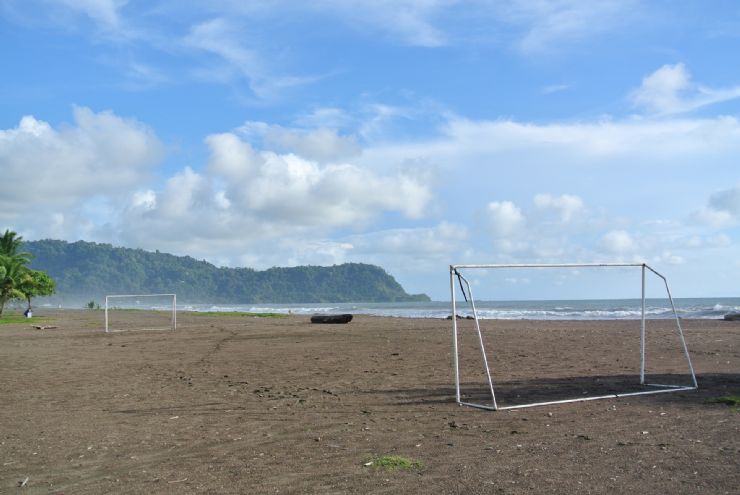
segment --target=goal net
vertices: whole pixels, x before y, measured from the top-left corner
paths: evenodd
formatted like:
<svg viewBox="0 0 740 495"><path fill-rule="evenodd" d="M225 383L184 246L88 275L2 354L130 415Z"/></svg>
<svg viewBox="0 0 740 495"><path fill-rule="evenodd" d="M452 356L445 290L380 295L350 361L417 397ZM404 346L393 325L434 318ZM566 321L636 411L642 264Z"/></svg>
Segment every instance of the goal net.
<svg viewBox="0 0 740 495"><path fill-rule="evenodd" d="M491 410L512 409L562 403L697 389L697 383L678 314L665 277L646 264L603 263L599 264L528 264L450 265L450 279L456 400L459 404ZM475 299L474 288L483 294L483 298ZM585 291L589 300L581 299Z"/></svg>
<svg viewBox="0 0 740 495"><path fill-rule="evenodd" d="M139 295L106 295L105 300L105 333L132 330L162 330L167 329L176 330L176 294L141 294Z"/></svg>

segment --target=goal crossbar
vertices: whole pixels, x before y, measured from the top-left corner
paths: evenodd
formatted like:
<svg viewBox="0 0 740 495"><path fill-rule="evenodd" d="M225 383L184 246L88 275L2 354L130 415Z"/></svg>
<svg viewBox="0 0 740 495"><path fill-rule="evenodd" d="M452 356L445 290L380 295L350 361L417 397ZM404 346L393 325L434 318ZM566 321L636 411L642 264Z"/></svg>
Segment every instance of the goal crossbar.
<svg viewBox="0 0 740 495"><path fill-rule="evenodd" d="M109 299L122 298L129 298L138 297L142 298L147 297L172 297L171 314L171 320L170 329L174 331L176 328L177 323L176 306L176 294L126 294L122 295L119 294L115 295L105 295L105 333L110 333L109 326Z"/></svg>
<svg viewBox="0 0 740 495"><path fill-rule="evenodd" d="M456 401L459 405L489 410L497 410L518 409L548 405L663 393L693 390L699 388L679 318L666 277L644 263L563 263L561 264L466 264L450 265L450 282L453 335L453 349L456 397ZM539 402L508 406L498 406L496 398L495 389L482 335L479 318L470 282L458 270L466 269L537 268L596 268L599 267L641 267L641 306L640 329L640 385L654 388L649 390ZM645 365L646 295L645 286L647 270L651 272L663 281L674 318L678 335L691 378L692 384L680 385L653 383L645 383ZM461 288L464 283L468 293L483 364L491 399L491 405L463 401L461 396L456 295L455 278L457 278Z"/></svg>

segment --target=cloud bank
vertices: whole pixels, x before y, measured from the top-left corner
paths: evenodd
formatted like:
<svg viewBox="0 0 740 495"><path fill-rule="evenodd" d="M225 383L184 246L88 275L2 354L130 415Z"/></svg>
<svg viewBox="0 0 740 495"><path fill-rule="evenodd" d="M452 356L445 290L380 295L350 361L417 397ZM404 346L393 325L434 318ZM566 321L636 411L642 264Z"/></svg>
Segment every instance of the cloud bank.
<svg viewBox="0 0 740 495"><path fill-rule="evenodd" d="M96 113L85 107L74 107L74 124L56 128L32 116L23 117L17 127L0 131L0 162L3 168L3 179L0 183L0 209L6 218L18 218L28 211L29 202L51 208L64 209L80 203L83 199L98 196L117 196L151 179L163 157L164 147L153 131L137 120L121 118L110 112Z"/></svg>

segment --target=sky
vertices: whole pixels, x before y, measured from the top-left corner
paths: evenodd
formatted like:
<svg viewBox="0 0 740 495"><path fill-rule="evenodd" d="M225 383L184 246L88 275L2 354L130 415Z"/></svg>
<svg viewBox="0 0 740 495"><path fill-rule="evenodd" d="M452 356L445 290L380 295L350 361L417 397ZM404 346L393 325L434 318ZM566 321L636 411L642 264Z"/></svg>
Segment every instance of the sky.
<svg viewBox="0 0 740 495"><path fill-rule="evenodd" d="M470 263L646 262L668 277L675 297L740 296L740 3L735 1L447 0L209 0L0 0L0 228L16 230L25 239L84 240L190 256L224 266L268 267L363 262L381 265L409 291L441 300L449 298L448 265ZM583 270L561 270L547 276L555 292L544 291L545 277L512 270L501 276L477 272L472 282L482 297L520 298L623 297L625 288L639 291L638 278L584 275Z"/></svg>

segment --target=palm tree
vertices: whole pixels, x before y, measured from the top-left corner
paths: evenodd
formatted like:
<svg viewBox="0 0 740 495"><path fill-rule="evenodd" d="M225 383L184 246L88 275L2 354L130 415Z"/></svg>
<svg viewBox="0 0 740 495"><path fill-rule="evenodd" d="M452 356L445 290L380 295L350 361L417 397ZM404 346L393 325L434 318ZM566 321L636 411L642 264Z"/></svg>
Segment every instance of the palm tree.
<svg viewBox="0 0 740 495"><path fill-rule="evenodd" d="M30 262L32 255L26 252L18 252L22 242L22 237L18 236L16 232L7 229L0 239L0 315L1 317L6 302L11 299L18 297L23 297L23 294L18 290L26 273L30 270L25 266Z"/></svg>
<svg viewBox="0 0 740 495"><path fill-rule="evenodd" d="M2 237L0 237L0 253L5 255L10 256L16 255L18 250L22 244L23 238L16 233L7 229L6 230Z"/></svg>
<svg viewBox="0 0 740 495"><path fill-rule="evenodd" d="M22 295L17 288L23 276L27 270L25 266L27 260L19 255L9 256L0 253L0 318L2 315L5 304L8 300L15 298Z"/></svg>

